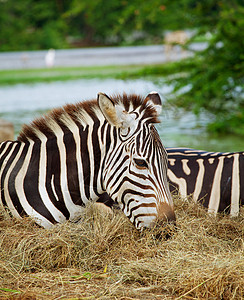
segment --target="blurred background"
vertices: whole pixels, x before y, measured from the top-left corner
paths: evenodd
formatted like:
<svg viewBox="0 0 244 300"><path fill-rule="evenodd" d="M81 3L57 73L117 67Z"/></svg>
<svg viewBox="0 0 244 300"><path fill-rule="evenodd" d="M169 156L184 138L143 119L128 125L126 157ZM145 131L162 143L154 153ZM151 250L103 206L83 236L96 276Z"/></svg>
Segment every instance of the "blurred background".
<svg viewBox="0 0 244 300"><path fill-rule="evenodd" d="M162 98L164 107L160 123L157 127L165 146L187 147L212 151L243 151L244 145L244 0L207 0L203 1L189 0L154 0L148 1L130 0L18 0L0 0L0 139L15 138L20 130L23 123L27 123L54 107L73 102L96 98L98 91L110 94L127 92L146 95L153 90L158 91Z"/></svg>

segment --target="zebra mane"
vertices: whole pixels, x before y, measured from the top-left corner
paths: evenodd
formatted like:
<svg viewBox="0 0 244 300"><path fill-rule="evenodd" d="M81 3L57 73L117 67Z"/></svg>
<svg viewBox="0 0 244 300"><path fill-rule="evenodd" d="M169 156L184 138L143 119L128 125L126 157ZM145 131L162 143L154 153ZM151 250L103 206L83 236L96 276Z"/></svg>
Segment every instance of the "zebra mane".
<svg viewBox="0 0 244 300"><path fill-rule="evenodd" d="M17 139L18 141L25 142L29 140L35 141L40 139L44 135L49 138L53 136L59 126L64 132L68 128L70 131L70 124L74 123L79 126L84 126L91 122L91 121L95 122L99 120L104 120L104 117L100 109L96 100L91 100L89 101L79 102L75 104L68 104L62 107L53 109L43 116L36 119L29 124L23 125L22 129ZM123 95L114 95L110 98L116 103L122 103L124 106L126 111L130 111L135 110L139 108L139 113L142 113L142 119L146 119L148 123L159 123L156 110L153 106L149 105L148 104L144 97L133 94L128 95L124 93Z"/></svg>

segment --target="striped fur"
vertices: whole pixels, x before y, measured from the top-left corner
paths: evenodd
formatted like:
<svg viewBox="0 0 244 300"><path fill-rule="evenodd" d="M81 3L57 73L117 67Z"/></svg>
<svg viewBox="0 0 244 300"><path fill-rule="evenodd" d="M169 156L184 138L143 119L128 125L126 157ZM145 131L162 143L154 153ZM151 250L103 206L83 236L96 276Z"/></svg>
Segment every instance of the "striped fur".
<svg viewBox="0 0 244 300"><path fill-rule="evenodd" d="M193 196L194 201L198 201L207 207L209 213L226 212L230 213L231 216L237 216L239 213L240 205L244 205L244 152L239 152L233 153L229 152L225 153L215 152L208 152L197 150L182 148L167 148L168 158L168 177L170 181L170 190L174 191L176 187L183 198L189 195Z"/></svg>
<svg viewBox="0 0 244 300"><path fill-rule="evenodd" d="M157 221L175 220L172 201L167 180L167 154L154 127L153 123L158 122L158 116L161 105L159 94L153 93L144 98L134 95L120 95L109 98L106 94L99 93L97 101L93 100L80 103L53 110L42 118L35 120L29 125L25 125L17 140L13 142L4 142L0 144L0 201L3 205L8 207L13 215L18 218L28 215L34 218L39 225L48 228L54 224L69 220L74 221L82 215L82 208L90 201L98 201L106 193L119 205L124 213L138 229L153 226Z"/></svg>

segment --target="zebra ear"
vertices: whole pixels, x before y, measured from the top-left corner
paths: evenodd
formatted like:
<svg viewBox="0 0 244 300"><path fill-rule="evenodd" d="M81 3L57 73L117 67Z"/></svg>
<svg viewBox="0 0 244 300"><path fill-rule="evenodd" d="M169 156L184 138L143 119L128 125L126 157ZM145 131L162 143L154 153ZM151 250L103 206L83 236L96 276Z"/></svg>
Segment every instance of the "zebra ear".
<svg viewBox="0 0 244 300"><path fill-rule="evenodd" d="M97 99L98 103L99 106L104 116L108 122L112 125L117 127L121 127L122 126L122 122L119 120L115 104L112 99L109 98L106 94L102 93L98 93Z"/></svg>
<svg viewBox="0 0 244 300"><path fill-rule="evenodd" d="M160 115L162 108L162 104L161 99L158 93L153 91L154 92L149 93L146 98L147 103L152 106L153 106L157 113L157 115Z"/></svg>

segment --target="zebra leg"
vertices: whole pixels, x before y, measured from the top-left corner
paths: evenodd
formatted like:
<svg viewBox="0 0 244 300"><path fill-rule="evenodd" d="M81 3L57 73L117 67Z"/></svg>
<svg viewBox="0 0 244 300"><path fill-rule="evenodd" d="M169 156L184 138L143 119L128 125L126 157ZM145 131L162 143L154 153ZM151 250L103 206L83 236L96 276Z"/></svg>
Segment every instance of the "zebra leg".
<svg viewBox="0 0 244 300"><path fill-rule="evenodd" d="M112 199L107 193L105 193L101 195L95 204L98 209L107 213L111 214L113 213L113 209L120 209L117 203L114 201Z"/></svg>
<svg viewBox="0 0 244 300"><path fill-rule="evenodd" d="M103 203L99 202L95 202L97 203L94 203L95 209L96 209L100 212L105 215L109 215L112 216L113 214L113 210L109 207Z"/></svg>

